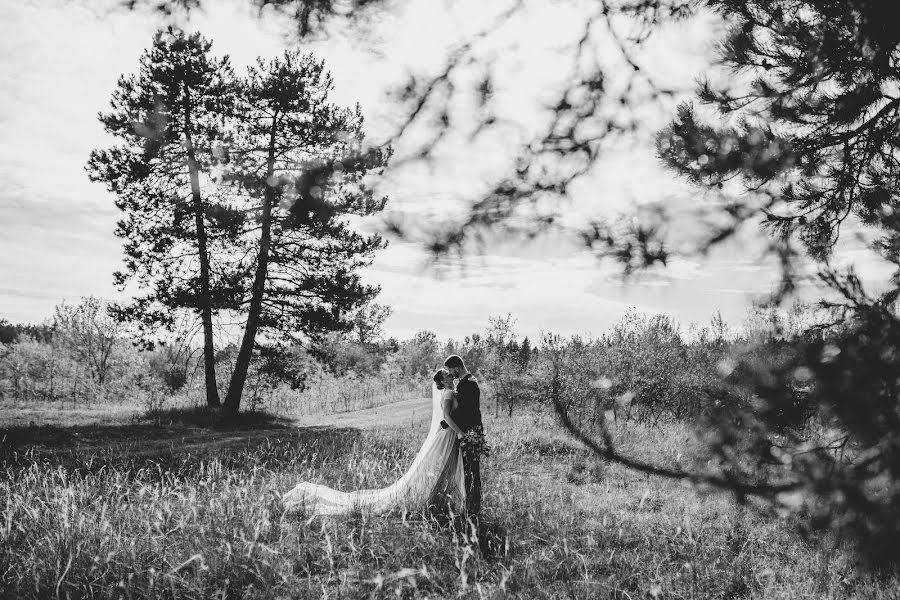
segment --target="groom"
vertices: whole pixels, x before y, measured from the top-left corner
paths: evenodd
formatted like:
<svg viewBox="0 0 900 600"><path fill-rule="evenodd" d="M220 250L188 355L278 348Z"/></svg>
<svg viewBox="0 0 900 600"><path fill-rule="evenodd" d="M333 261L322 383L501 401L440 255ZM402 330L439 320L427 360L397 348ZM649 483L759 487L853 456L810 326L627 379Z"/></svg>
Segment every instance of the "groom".
<svg viewBox="0 0 900 600"><path fill-rule="evenodd" d="M477 382L467 370L462 359L456 355L451 355L445 360L444 364L454 379L458 380L456 389L457 399L457 408L451 412L452 419L465 433L476 432L483 435L483 428L480 407L480 390ZM476 525L480 515L481 501L480 454L476 451L469 451L463 450L462 456L464 473L467 517ZM440 424L442 428L448 428L447 423L442 420Z"/></svg>

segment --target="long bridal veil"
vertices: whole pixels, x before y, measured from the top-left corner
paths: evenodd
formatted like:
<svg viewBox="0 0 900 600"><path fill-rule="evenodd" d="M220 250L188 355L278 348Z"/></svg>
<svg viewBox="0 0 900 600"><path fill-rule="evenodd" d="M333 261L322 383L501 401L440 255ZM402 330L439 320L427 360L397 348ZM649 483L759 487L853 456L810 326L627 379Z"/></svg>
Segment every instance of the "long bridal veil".
<svg viewBox="0 0 900 600"><path fill-rule="evenodd" d="M356 513L381 514L397 509L414 511L424 509L431 505L447 502L460 507L464 499L463 471L457 438L452 430L439 428L443 413L441 391L432 385L432 416L427 436L409 468L396 482L385 488L342 492L323 485L305 482L299 484L282 497L287 511L303 511L311 515L336 515Z"/></svg>

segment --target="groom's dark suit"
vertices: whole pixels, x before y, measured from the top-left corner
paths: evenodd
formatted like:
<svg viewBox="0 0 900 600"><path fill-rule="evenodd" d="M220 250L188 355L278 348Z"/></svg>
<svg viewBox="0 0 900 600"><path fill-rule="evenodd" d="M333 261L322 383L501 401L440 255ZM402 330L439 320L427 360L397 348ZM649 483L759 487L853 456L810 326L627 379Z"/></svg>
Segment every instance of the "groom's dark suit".
<svg viewBox="0 0 900 600"><path fill-rule="evenodd" d="M450 414L451 418L465 433L476 427L482 428L482 421L480 407L480 389L476 380L472 378L471 374L467 374L459 380L456 388L457 400L457 406ZM463 452L463 459L466 499L466 509L469 517L477 519L480 513L481 503L480 454L474 453L467 453ZM441 428L448 428L446 421L441 421Z"/></svg>

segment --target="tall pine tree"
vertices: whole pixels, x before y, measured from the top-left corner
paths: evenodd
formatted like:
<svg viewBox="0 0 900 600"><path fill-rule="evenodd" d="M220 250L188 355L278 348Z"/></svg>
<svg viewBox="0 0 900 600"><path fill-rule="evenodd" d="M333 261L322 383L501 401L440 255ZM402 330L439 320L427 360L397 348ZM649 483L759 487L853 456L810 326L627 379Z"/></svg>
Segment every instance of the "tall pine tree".
<svg viewBox="0 0 900 600"><path fill-rule="evenodd" d="M286 52L283 56L250 69L240 95L242 100L236 112L238 120L229 149L230 177L243 200L243 213L249 216L244 238L255 250L253 267L248 270L239 306L246 307L246 323L225 403L228 411L236 414L259 331L296 340L298 336L315 337L325 332L350 328L349 312L374 297L379 288L361 283L358 271L384 243L379 235L362 235L351 228L349 217L370 215L383 209L386 199L376 197L364 178L385 166L389 151L363 151L362 117L358 105L354 111L337 107L327 99L334 83L322 62L298 52Z"/></svg>
<svg viewBox="0 0 900 600"><path fill-rule="evenodd" d="M122 320L134 322L146 336L161 327L171 326L177 309L196 311L202 322L207 403L211 406L220 406L216 382L213 316L217 309L233 302L235 276L217 268L210 259L213 244L223 243L240 229L241 216L215 200L209 189L209 174L216 161L215 150L223 118L233 108L233 75L227 56L219 61L210 56L211 43L198 34L189 35L171 28L156 33L151 47L142 55L138 74L120 78L112 98L110 111L99 116L106 130L120 140L117 146L92 152L88 165L91 180L102 181L117 197L116 206L126 214L119 223L115 234L125 240L125 268L115 274L115 281L121 288L131 281L146 292L129 304L118 307L117 314Z"/></svg>

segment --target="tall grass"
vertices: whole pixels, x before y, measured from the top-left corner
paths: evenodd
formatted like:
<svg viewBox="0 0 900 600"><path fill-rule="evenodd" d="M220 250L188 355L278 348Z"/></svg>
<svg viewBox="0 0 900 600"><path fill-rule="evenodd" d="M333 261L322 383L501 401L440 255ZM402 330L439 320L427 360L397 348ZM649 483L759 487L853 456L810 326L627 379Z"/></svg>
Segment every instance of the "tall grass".
<svg viewBox="0 0 900 600"><path fill-rule="evenodd" d="M191 598L362 597L787 598L893 597L899 580L862 573L837 539L801 537L792 524L727 498L597 463L540 414L487 419L493 453L484 464L486 519L493 524L491 549L481 553L463 544L452 526L440 525L433 516L416 514L324 520L285 516L278 496L301 480L314 480L345 489L382 486L394 480L410 462L425 433L423 424L368 431L317 429L297 430L266 421L250 429L214 430L183 426L168 430L125 426L116 433L86 428L63 438L6 435L2 448L3 471L0 494L0 595L10 598ZM665 464L703 460L687 426L650 427L621 423L614 435L629 451Z"/></svg>

